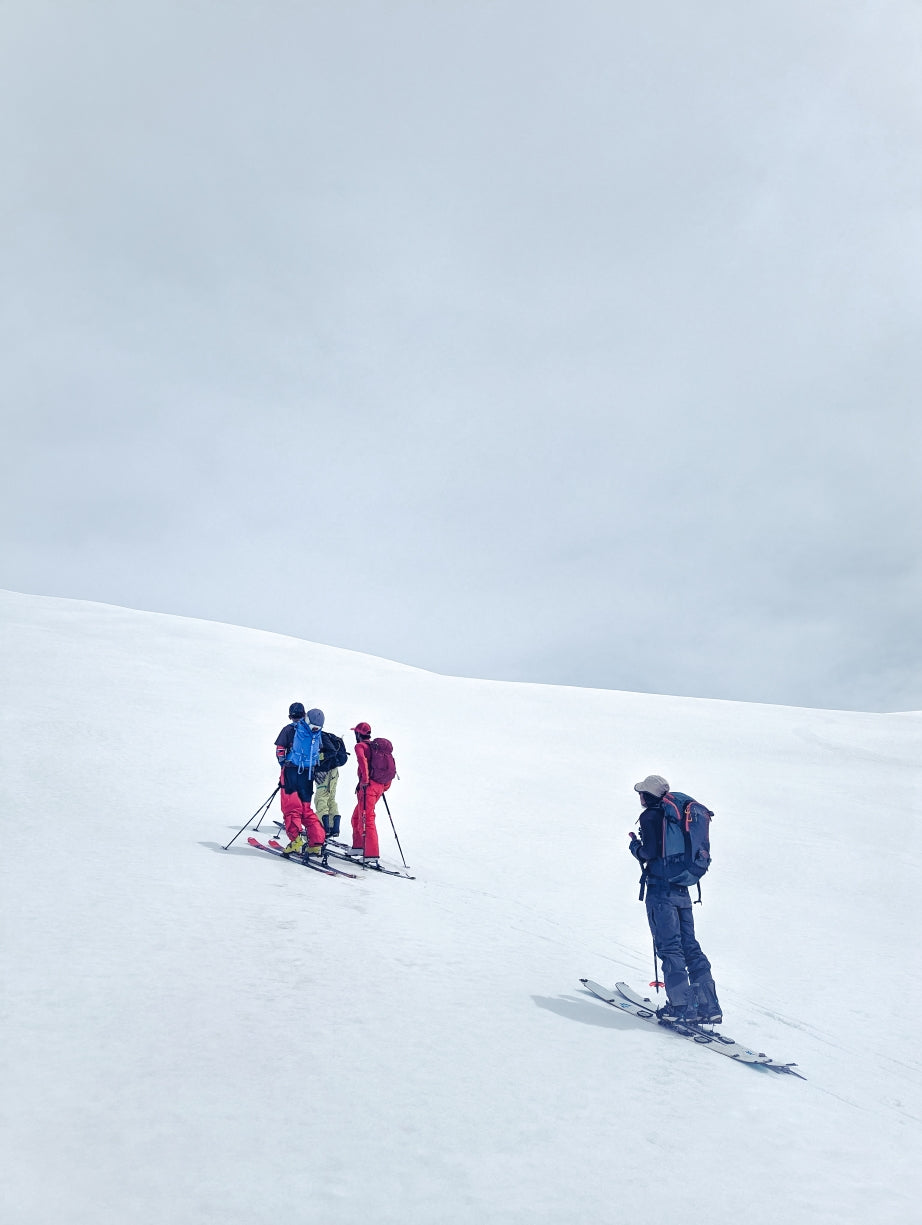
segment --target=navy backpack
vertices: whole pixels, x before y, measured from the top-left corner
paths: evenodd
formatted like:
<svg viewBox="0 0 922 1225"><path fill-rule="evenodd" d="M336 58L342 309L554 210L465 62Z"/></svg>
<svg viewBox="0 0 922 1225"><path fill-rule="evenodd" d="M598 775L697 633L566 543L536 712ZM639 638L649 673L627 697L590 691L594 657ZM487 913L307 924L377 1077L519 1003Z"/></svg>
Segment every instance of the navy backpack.
<svg viewBox="0 0 922 1225"><path fill-rule="evenodd" d="M685 793L667 792L662 798L664 816L662 845L666 868L666 876L670 883L688 886L697 885L700 900L700 880L708 870L711 860L709 829L714 813Z"/></svg>

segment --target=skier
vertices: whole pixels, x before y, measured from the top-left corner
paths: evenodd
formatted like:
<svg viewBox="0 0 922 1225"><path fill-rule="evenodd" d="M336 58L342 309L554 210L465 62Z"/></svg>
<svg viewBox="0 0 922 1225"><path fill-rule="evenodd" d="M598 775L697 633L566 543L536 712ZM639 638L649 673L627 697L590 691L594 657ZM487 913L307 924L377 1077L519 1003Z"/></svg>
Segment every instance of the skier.
<svg viewBox="0 0 922 1225"><path fill-rule="evenodd" d="M336 800L336 791L340 766L344 765L349 755L341 738L323 729L321 733L320 757L314 775L315 788L314 805L317 815L321 819L327 837L336 838L340 836L341 817ZM322 729L324 724L324 713L317 708L307 713L308 720L317 723Z"/></svg>
<svg viewBox="0 0 922 1225"><path fill-rule="evenodd" d="M377 867L379 860L379 845L376 827L375 806L381 795L388 790L396 773L391 743L384 738L371 739L371 726L366 722L360 722L352 729L356 738L356 760L359 780L356 790L358 801L352 815L352 848L346 853L352 857L364 857L365 863Z"/></svg>
<svg viewBox="0 0 922 1225"><path fill-rule="evenodd" d="M672 866L663 851L665 814L662 799L670 790L668 782L661 775L650 775L634 786L644 808L640 816L640 836L630 832L630 851L644 867L643 877L647 915L656 951L662 963L668 1003L656 1013L662 1020L668 1022L684 1021L694 1024L720 1024L722 1016L710 965L695 936L693 912L688 886L670 882L669 877Z"/></svg>
<svg viewBox="0 0 922 1225"><path fill-rule="evenodd" d="M281 767L281 808L289 843L283 850L285 854L300 853L306 848L309 855L322 855L325 838L324 830L311 804L316 766L319 759L321 743L322 712L314 709L306 714L302 703L296 702L289 707L290 723L283 728L275 742L277 759Z"/></svg>

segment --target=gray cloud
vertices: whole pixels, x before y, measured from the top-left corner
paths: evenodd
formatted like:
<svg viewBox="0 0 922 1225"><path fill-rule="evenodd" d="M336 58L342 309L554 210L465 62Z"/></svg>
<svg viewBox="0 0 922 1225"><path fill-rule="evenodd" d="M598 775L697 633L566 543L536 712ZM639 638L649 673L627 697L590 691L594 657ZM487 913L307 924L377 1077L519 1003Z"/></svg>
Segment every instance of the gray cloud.
<svg viewBox="0 0 922 1225"><path fill-rule="evenodd" d="M915 645L920 589L920 210L917 5L661 5L641 12L599 3L180 4L139 0L135 5L8 5L2 49L3 257L4 585L263 626L455 673L878 710L922 705L922 674Z"/></svg>

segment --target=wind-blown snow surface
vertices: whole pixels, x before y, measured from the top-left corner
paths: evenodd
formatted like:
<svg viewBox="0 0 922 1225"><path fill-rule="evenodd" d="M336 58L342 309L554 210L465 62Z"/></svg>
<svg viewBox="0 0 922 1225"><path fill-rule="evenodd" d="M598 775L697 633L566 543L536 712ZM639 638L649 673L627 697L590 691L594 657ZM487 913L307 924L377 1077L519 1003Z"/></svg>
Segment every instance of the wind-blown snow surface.
<svg viewBox="0 0 922 1225"><path fill-rule="evenodd" d="M538 1222L909 1222L920 1199L922 1053L917 926L922 716L853 714L447 678L345 651L235 627L61 600L3 594L3 1077L2 1196L14 1225L375 1223ZM645 985L652 976L650 942L625 835L637 814L632 782L654 770L715 808L714 864L695 918L719 985L728 1034L801 1067L807 1083L738 1065L604 1006L581 991L579 976ZM324 707L329 728L342 732L362 717L394 741L401 777L389 794L399 837L418 879L330 879L228 841L276 784L272 744L293 699ZM399 858L384 813L382 853ZM351 759L339 784L346 803L355 779Z"/></svg>

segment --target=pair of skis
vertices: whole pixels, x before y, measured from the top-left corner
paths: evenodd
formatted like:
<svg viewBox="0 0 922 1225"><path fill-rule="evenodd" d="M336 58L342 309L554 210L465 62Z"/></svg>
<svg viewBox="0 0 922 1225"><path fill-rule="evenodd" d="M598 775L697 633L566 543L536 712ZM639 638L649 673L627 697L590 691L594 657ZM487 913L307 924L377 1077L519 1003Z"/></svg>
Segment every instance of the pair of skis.
<svg viewBox="0 0 922 1225"><path fill-rule="evenodd" d="M352 848L347 844L327 838L324 845L328 850L328 854L347 861L366 870L413 880L417 879L407 871L382 866L380 863L376 864L367 863L361 858L350 856L346 852Z"/></svg>
<svg viewBox="0 0 922 1225"><path fill-rule="evenodd" d="M279 843L274 840L270 840L268 845L262 843L252 836L248 838L248 843L256 849L275 855L283 859L292 861L328 875L346 877L352 879L356 879L356 874L333 867L324 861L318 856L311 856L294 853L286 854Z"/></svg>
<svg viewBox="0 0 922 1225"><path fill-rule="evenodd" d="M373 871L412 880L417 879L409 871L386 867L379 864L366 863L363 858L350 856L347 852L352 849L350 845L334 839L328 836L323 844L326 854L344 860L354 866L362 868L367 871ZM276 825L280 831L284 828L283 823L276 821ZM350 873L344 873L348 875L355 875Z"/></svg>
<svg viewBox="0 0 922 1225"><path fill-rule="evenodd" d="M614 989L605 988L591 980L580 979L587 990L605 1003L646 1021L661 1025L697 1045L705 1046L738 1062L768 1068L775 1072L793 1075L806 1080L799 1072L793 1071L796 1065L792 1063L779 1064L764 1053L754 1051L715 1031L683 1022L661 1022L657 1016L654 1004L649 998L641 996L624 983L617 983Z"/></svg>
<svg viewBox="0 0 922 1225"><path fill-rule="evenodd" d="M352 866L360 867L366 870L413 880L413 876L408 873L378 865L373 865L345 854L346 846L340 843L331 843L328 839L324 844L323 855L315 856L299 853L285 853L280 843L271 838L267 846L252 836L247 841L254 848L306 866L329 875L340 876L356 880L357 874L332 865L328 862L328 856L333 856L348 863ZM333 846L342 849L334 851Z"/></svg>

